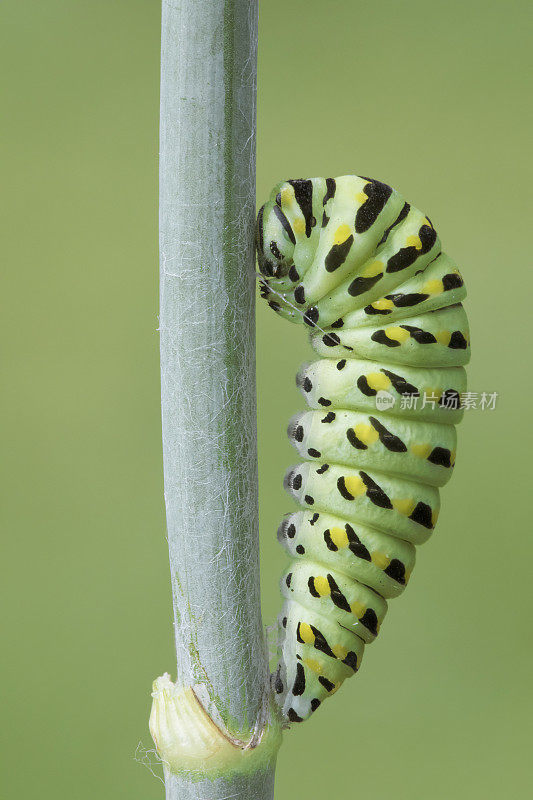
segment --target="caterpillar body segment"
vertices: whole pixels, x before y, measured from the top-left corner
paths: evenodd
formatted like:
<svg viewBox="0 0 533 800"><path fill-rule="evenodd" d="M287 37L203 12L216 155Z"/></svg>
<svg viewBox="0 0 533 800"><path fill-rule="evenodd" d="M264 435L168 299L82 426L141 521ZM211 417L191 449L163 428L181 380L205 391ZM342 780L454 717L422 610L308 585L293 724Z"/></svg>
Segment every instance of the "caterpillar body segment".
<svg viewBox="0 0 533 800"><path fill-rule="evenodd" d="M377 326L338 330L328 329L311 333L311 345L319 355L338 357L346 356L349 352L357 352L359 356L393 364L405 364L424 367L439 367L465 365L469 360L470 356L468 325L464 308L460 303L443 309L439 309L406 319L390 325L382 323Z"/></svg>
<svg viewBox="0 0 533 800"><path fill-rule="evenodd" d="M420 369L352 358L343 354L342 358L325 358L302 366L296 377L296 382L310 408L324 410L324 419L334 420L332 407L372 412L376 412L376 398L379 391L386 391L394 400L394 415L402 418L457 424L462 418L464 412L460 405L460 396L466 389L466 371L460 367L433 369L428 368Z"/></svg>
<svg viewBox="0 0 533 800"><path fill-rule="evenodd" d="M325 569L323 564L306 559L300 559L291 564L290 571L281 579L281 590L285 599L297 601L305 608L338 623L340 627L356 635L365 642L374 641L387 610L387 603L385 599L362 583L352 580L339 571Z"/></svg>
<svg viewBox="0 0 533 800"><path fill-rule="evenodd" d="M369 413L337 409L334 419L324 422L325 416L322 411L308 411L294 416L289 423L288 436L300 456L319 462L342 464L348 466L380 469L398 476L436 486L442 486L449 480L455 462L456 444L456 432L454 426L436 423L407 420L379 412Z"/></svg>
<svg viewBox="0 0 533 800"><path fill-rule="evenodd" d="M298 722L308 717L327 697L335 693L344 680L358 671L363 656L364 642L360 637L340 627L336 621L303 606L293 598L284 603L279 619L280 647L284 655L274 679L274 689L284 717L290 722ZM296 691L289 696L285 691L286 686L296 687Z"/></svg>
<svg viewBox="0 0 533 800"><path fill-rule="evenodd" d="M389 325L392 321L402 320L412 316L412 310L415 306L418 314L443 308L443 303L451 305L461 302L466 296L464 282L456 265L446 254L440 253L423 271L417 272L399 287L402 290L383 294L383 285L378 296L363 307L346 313L343 318L343 326L348 329L375 325L381 321Z"/></svg>
<svg viewBox="0 0 533 800"><path fill-rule="evenodd" d="M324 512L311 512L304 510L285 515L278 530L278 539L293 559L310 558L324 566L339 570L345 575L369 587L386 599L400 595L408 582L415 563L416 551L413 544L366 525L347 521Z"/></svg>
<svg viewBox="0 0 533 800"><path fill-rule="evenodd" d="M289 494L302 506L331 513L349 521L367 524L416 544L424 543L429 537L436 523L440 507L439 490L434 487L401 479L386 473L349 468L336 464L326 464L319 467L314 463L304 462L289 469L285 477L284 485Z"/></svg>
<svg viewBox="0 0 533 800"><path fill-rule="evenodd" d="M279 664L272 681L282 714L288 723L304 720L359 667L365 646L376 638L387 609L387 600L403 593L415 565L415 546L428 540L435 526L440 508L439 489L451 478L456 456L456 424L462 419L461 395L466 389L465 365L470 357L469 327L462 303L467 291L456 263L441 251L440 240L430 219L387 185L373 179L349 176L291 180L279 184L259 213L256 236L261 295L280 316L309 327L311 344L320 359L302 366L296 380L310 410L294 415L287 432L303 462L289 468L283 485L301 508L283 517L277 536L292 560L280 584L285 603L279 618Z"/></svg>

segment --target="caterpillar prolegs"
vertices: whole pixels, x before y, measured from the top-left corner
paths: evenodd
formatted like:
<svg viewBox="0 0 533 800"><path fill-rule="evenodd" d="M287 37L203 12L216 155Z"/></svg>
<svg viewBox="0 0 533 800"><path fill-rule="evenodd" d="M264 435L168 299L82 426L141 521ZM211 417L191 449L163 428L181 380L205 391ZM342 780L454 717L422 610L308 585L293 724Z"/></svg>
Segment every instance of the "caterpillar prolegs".
<svg viewBox="0 0 533 800"><path fill-rule="evenodd" d="M466 389L465 369L470 354L467 318L461 302L466 293L457 265L443 252L431 220L389 186L374 179L350 176L291 180L279 184L258 214L256 239L262 296L281 317L310 326L311 345L321 358L302 367L296 379L310 409L291 419L287 434L304 461L288 471L283 485L302 508L284 517L277 536L293 560L281 583L284 604L279 619L279 664L273 683L284 720L301 722L359 668L365 644L375 639L386 612L388 599L399 595L407 584L415 562L415 546L429 539L439 513L439 489L452 475L456 449L455 424L461 420L460 394Z"/></svg>

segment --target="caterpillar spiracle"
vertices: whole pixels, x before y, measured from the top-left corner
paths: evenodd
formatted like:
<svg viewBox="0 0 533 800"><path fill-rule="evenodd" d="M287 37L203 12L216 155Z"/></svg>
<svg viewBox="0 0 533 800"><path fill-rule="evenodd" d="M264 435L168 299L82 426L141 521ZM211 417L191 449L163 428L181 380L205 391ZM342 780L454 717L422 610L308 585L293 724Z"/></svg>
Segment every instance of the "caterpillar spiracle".
<svg viewBox="0 0 533 800"><path fill-rule="evenodd" d="M429 539L439 514L439 488L451 478L456 450L456 425L462 416L460 396L466 387L465 365L470 357L468 322L461 302L467 293L455 262L443 252L431 220L388 185L373 179L349 175L340 177L289 180L276 186L258 215L256 235L261 295L281 317L310 326L311 345L320 358L302 367L296 379L310 409L292 418L287 433L303 462L288 470L283 486L301 507L283 518L277 536L292 560L281 582L284 604L279 619L279 665L272 679L282 715L287 723L305 720L359 668L365 645L376 638L387 609L387 599L398 596L407 584L415 563L415 546Z"/></svg>

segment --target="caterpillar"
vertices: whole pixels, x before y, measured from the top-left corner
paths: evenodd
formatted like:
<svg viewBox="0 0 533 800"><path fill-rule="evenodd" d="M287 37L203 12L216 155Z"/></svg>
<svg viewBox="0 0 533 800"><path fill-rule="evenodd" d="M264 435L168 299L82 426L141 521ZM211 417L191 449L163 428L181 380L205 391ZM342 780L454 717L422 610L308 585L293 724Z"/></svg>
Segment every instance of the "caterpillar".
<svg viewBox="0 0 533 800"><path fill-rule="evenodd" d="M309 326L311 346L320 358L301 367L296 379L309 408L291 419L287 434L303 461L287 471L283 486L301 507L283 518L277 536L292 560L280 583L284 602L278 621L279 664L273 676L274 691L285 723L302 722L359 669L365 645L375 640L386 613L388 600L403 593L415 565L415 546L428 541L439 514L439 490L450 478L456 458L456 425L462 418L461 395L466 389L465 365L470 357L468 322L462 303L467 293L458 267L442 250L432 221L387 184L367 177L348 176L289 180L277 185L257 215L256 240L261 296L280 317Z"/></svg>

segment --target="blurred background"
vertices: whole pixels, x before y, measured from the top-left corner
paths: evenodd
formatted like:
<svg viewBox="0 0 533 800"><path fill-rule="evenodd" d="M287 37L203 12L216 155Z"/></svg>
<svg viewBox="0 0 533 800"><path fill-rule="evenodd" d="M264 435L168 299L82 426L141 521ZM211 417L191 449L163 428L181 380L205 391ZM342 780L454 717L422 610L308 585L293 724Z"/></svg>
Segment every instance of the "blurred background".
<svg viewBox="0 0 533 800"><path fill-rule="evenodd" d="M1 585L5 609L1 689L3 707L1 797L10 798L162 798L162 785L140 761L153 762L147 725L152 678L175 665L162 493L158 355L157 179L160 6L158 0L4 0L0 8L0 69L3 76L3 243L1 392L3 565ZM467 280L474 358L468 373L472 392L498 392L496 410L468 410L462 423L456 476L443 492L443 508L435 537L420 551L414 579L404 598L392 602L383 636L367 652L361 674L311 720L287 736L279 758L277 799L357 796L401 800L481 799L524 795L531 783L531 567L533 555L530 514L532 369L526 320L533 286L529 252L531 221L531 3L514 0L381 1L261 0L260 11L258 127L258 202L280 178L357 173L387 181L429 214ZM303 405L293 381L297 366L310 355L303 330L290 327L262 305L258 308L258 374L263 613L270 624L279 609L278 577L285 561L274 537L279 519L292 505L281 488L282 474L295 457L285 437L286 420Z"/></svg>

